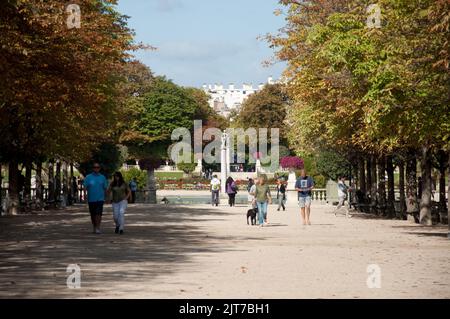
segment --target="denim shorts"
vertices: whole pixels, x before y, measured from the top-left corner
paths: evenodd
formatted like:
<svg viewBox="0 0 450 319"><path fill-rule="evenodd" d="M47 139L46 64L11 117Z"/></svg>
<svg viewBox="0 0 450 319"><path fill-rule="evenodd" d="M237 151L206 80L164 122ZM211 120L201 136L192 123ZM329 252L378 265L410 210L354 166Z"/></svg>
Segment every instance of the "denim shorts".
<svg viewBox="0 0 450 319"><path fill-rule="evenodd" d="M302 196L298 198L299 200L299 204L300 208L309 207L311 206L311 196L302 197Z"/></svg>

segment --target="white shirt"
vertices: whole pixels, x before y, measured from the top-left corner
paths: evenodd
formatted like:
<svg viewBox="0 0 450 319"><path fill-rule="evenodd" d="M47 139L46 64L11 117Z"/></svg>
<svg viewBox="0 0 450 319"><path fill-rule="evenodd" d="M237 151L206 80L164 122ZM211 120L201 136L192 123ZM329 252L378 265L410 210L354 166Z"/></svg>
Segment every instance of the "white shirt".
<svg viewBox="0 0 450 319"><path fill-rule="evenodd" d="M213 178L211 181L212 190L218 190L216 191L220 190L220 184L221 184L219 179L217 178Z"/></svg>
<svg viewBox="0 0 450 319"><path fill-rule="evenodd" d="M338 197L345 197L346 195L342 189L345 189L346 187L346 186L343 181L339 181L338 184Z"/></svg>

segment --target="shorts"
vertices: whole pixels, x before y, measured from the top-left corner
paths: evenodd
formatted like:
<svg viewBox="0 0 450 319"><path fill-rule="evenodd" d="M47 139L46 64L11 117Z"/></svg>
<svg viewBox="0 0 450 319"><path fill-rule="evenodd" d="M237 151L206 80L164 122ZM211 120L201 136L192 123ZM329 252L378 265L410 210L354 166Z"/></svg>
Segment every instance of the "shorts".
<svg viewBox="0 0 450 319"><path fill-rule="evenodd" d="M311 206L311 196L307 196L305 197L300 197L298 198L299 202L299 204L300 208L309 207Z"/></svg>
<svg viewBox="0 0 450 319"><path fill-rule="evenodd" d="M92 217L93 216L102 216L103 212L103 208L104 202L102 201L99 201L95 202L90 202L88 203L89 207L89 211Z"/></svg>

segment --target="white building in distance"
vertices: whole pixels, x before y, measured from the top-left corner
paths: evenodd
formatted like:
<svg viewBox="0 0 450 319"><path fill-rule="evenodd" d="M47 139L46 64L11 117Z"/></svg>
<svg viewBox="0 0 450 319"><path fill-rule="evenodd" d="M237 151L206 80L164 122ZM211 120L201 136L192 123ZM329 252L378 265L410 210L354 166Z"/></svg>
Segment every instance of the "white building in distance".
<svg viewBox="0 0 450 319"><path fill-rule="evenodd" d="M266 85L262 83L255 87L251 83L247 84L243 84L242 88L237 88L232 82L226 89L222 84L218 84L210 85L204 84L203 87L204 92L210 96L209 104L214 110L225 117L229 116L232 110L239 110L244 101L252 94L262 89ZM275 83L272 77L268 77L267 84L275 84Z"/></svg>

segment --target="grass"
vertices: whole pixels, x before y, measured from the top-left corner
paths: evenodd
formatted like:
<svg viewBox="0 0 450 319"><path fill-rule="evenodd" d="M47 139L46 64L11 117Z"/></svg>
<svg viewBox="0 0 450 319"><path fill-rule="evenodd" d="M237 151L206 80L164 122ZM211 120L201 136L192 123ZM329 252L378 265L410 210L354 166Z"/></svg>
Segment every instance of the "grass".
<svg viewBox="0 0 450 319"><path fill-rule="evenodd" d="M183 172L155 172L155 177L159 179L179 179L183 178Z"/></svg>

